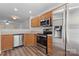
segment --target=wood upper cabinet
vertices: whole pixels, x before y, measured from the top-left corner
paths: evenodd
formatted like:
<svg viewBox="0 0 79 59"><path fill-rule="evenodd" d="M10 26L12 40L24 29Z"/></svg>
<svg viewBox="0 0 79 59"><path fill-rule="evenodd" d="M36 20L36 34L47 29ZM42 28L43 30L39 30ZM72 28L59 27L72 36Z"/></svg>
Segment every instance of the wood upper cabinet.
<svg viewBox="0 0 79 59"><path fill-rule="evenodd" d="M24 46L35 46L36 44L36 36L37 35L33 34L27 33L29 34L24 34Z"/></svg>
<svg viewBox="0 0 79 59"><path fill-rule="evenodd" d="M31 20L31 26L34 27L39 27L40 25L40 17L38 16L34 18Z"/></svg>
<svg viewBox="0 0 79 59"><path fill-rule="evenodd" d="M45 13L40 16L40 19L41 21L48 20L48 24L49 22L48 26L52 26L52 18L53 14L52 16L52 11L48 11L50 12Z"/></svg>
<svg viewBox="0 0 79 59"><path fill-rule="evenodd" d="M40 18L42 20L48 19L48 18L52 17L52 11L48 11L50 12L47 12L41 15Z"/></svg>
<svg viewBox="0 0 79 59"><path fill-rule="evenodd" d="M38 16L32 19L31 22L31 26L34 27L39 27L40 25L40 21L43 20L48 19L51 24L52 12L53 11L50 11L45 13L40 16Z"/></svg>
<svg viewBox="0 0 79 59"><path fill-rule="evenodd" d="M3 51L8 50L13 48L13 35L9 34L11 35L1 35L1 50Z"/></svg>

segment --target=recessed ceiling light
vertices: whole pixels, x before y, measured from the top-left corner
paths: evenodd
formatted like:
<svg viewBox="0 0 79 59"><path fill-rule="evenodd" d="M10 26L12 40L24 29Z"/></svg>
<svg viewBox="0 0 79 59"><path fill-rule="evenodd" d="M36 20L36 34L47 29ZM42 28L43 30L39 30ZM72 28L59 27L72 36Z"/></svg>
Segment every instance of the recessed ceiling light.
<svg viewBox="0 0 79 59"><path fill-rule="evenodd" d="M11 16L12 19L15 20L19 18L18 16Z"/></svg>
<svg viewBox="0 0 79 59"><path fill-rule="evenodd" d="M16 18L17 17L13 17L14 21Z"/></svg>
<svg viewBox="0 0 79 59"><path fill-rule="evenodd" d="M18 9L16 8L14 8L14 11L18 11Z"/></svg>
<svg viewBox="0 0 79 59"><path fill-rule="evenodd" d="M29 13L30 14L33 12L30 10Z"/></svg>

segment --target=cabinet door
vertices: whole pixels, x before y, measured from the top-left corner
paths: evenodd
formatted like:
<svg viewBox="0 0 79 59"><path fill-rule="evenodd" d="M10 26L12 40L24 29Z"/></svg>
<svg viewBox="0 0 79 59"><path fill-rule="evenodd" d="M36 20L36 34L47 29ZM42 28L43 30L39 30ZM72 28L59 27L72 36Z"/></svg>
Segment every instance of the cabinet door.
<svg viewBox="0 0 79 59"><path fill-rule="evenodd" d="M13 35L1 35L1 49L4 50L12 49L13 47Z"/></svg>
<svg viewBox="0 0 79 59"><path fill-rule="evenodd" d="M36 17L32 19L31 24L32 27L39 27L40 25L40 17Z"/></svg>
<svg viewBox="0 0 79 59"><path fill-rule="evenodd" d="M51 17L52 17L52 12L51 11L46 13L45 13L40 16L41 20L43 19L47 19Z"/></svg>
<svg viewBox="0 0 79 59"><path fill-rule="evenodd" d="M24 34L24 46L33 46L36 44L35 40L36 42L35 38L36 38L34 34Z"/></svg>
<svg viewBox="0 0 79 59"><path fill-rule="evenodd" d="M53 53L53 47L52 36L47 36L47 53L48 55L52 55Z"/></svg>
<svg viewBox="0 0 79 59"><path fill-rule="evenodd" d="M51 11L46 13L45 13L40 16L40 20L48 20L49 21L49 25L52 26L52 17L53 15Z"/></svg>

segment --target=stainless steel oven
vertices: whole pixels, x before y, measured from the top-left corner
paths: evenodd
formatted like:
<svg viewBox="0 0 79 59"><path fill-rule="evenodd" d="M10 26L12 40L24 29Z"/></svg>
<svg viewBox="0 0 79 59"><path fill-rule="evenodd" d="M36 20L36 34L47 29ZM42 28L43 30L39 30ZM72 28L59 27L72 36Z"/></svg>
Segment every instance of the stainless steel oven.
<svg viewBox="0 0 79 59"><path fill-rule="evenodd" d="M37 46L41 47L39 48L43 53L47 54L47 35L42 34L38 34L37 37Z"/></svg>
<svg viewBox="0 0 79 59"><path fill-rule="evenodd" d="M47 46L47 35L42 34L38 34L37 37L37 43L41 44L45 46Z"/></svg>

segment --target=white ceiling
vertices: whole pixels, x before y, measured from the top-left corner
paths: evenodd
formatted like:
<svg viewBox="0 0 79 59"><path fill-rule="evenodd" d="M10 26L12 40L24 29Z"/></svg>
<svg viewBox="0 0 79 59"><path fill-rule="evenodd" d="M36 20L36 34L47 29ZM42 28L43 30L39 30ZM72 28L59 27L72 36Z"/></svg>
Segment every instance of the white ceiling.
<svg viewBox="0 0 79 59"><path fill-rule="evenodd" d="M15 21L19 23L20 23L25 21L29 19L31 17L29 16L34 16L38 15L43 12L58 5L61 3L0 3L0 21L8 20L13 21L11 17L12 16L18 16L19 18ZM18 10L19 11L14 11L14 8L17 8ZM29 12L31 9L32 13L30 15Z"/></svg>

